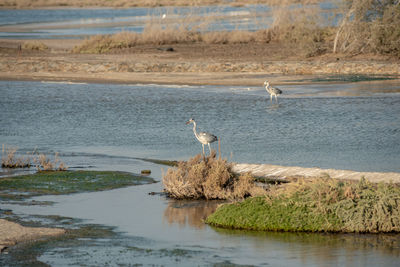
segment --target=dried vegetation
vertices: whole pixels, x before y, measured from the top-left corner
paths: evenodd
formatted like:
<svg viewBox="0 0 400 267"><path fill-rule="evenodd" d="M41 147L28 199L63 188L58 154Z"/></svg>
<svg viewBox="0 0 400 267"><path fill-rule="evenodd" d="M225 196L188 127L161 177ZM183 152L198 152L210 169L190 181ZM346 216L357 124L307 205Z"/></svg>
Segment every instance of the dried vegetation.
<svg viewBox="0 0 400 267"><path fill-rule="evenodd" d="M302 4L294 6L291 0L284 0L278 5L273 6L270 13L262 15L262 19L258 22L263 29L256 31L241 30L237 28L232 31L210 31L209 25L222 17L208 14L206 18L191 12L187 14L173 14L179 16L172 22L161 18L160 14L152 15L142 33L123 32L112 35L94 36L84 41L73 49L73 53L106 53L121 49L125 49L145 44L152 45L201 42L208 44L265 43L276 42L284 48L292 50L305 57L311 57L333 52L352 56L362 53L372 53L400 58L400 52L400 4L394 0L379 1L375 0L351 0L337 1L337 8L324 12L319 5L313 5L314 1L301 1Z"/></svg>
<svg viewBox="0 0 400 267"><path fill-rule="evenodd" d="M214 150L212 154L203 159L203 155L199 154L186 162L184 161L179 162L177 167L168 169L167 173L163 177L163 182L165 190L170 197L181 199L241 199L250 196L262 195L265 190L255 185L253 177L249 174L243 174L239 176L235 175L231 169L231 164L224 159L217 158Z"/></svg>
<svg viewBox="0 0 400 267"><path fill-rule="evenodd" d="M36 41L28 41L23 43L22 48L22 49L29 50L44 51L49 49L49 47L42 42L40 41L34 40Z"/></svg>
<svg viewBox="0 0 400 267"><path fill-rule="evenodd" d="M31 153L27 153L25 157L24 155L17 156L16 153L18 149L17 147L10 147L3 144L2 147L2 153L1 168L29 168L35 166L38 171L49 171L53 170L58 171L64 171L68 169L66 164L60 160L58 153L55 153L54 157L55 158L51 159L46 155L35 150Z"/></svg>
<svg viewBox="0 0 400 267"><path fill-rule="evenodd" d="M17 157L16 155L17 149L16 147L7 147L9 146L3 144L2 147L2 154L1 167L6 168L27 168L31 167L31 162L30 155Z"/></svg>

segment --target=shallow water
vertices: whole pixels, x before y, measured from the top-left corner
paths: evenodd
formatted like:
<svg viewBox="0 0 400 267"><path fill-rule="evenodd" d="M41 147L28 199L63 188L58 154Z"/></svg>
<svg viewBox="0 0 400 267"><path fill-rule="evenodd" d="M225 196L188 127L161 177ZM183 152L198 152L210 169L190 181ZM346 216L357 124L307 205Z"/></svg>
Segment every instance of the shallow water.
<svg viewBox="0 0 400 267"><path fill-rule="evenodd" d="M399 171L400 133L400 82L386 81L362 83L318 84L281 86L284 93L277 104L271 103L263 87L132 85L55 83L0 81L0 143L17 146L22 153L30 152L36 147L43 153L60 152L62 160L73 169L116 170L137 173L144 169L150 169L155 180L161 180L161 173L168 168L138 158L185 159L201 151L201 146L194 137L191 127L184 123L193 115L201 129L206 129L222 138L222 153L236 161L251 163L268 163L298 166L312 166L369 171ZM10 209L19 216L56 215L82 219L87 223L115 227L116 236L102 239L91 238L83 239L78 243L55 243L44 250L39 260L54 266L75 266L83 262L88 266L141 264L146 265L188 266L224 264L230 266L235 264L285 266L397 266L400 259L400 235L348 235L281 233L266 233L222 230L209 227L201 221L217 206L218 202L172 201L162 196L147 194L163 190L159 183L100 192L34 198L41 203L56 202L50 206L1 203L1 209Z"/></svg>
<svg viewBox="0 0 400 267"><path fill-rule="evenodd" d="M36 147L42 152L59 152L69 165L88 166L95 165L88 156L85 163L74 159L80 155L97 157L101 155L134 158L155 158L173 160L185 159L201 152L201 145L194 137L191 125L184 124L191 116L197 120L198 130L208 131L221 138L222 155L233 161L247 163L265 163L292 166L346 169L361 171L400 171L400 84L396 81L382 81L362 83L318 84L283 86L284 94L279 99L279 104L271 103L263 87L189 86L82 84L1 81L0 143L17 146L22 153L33 151ZM219 148L214 142L213 149Z"/></svg>
<svg viewBox="0 0 400 267"><path fill-rule="evenodd" d="M253 31L268 28L273 20L270 7L265 5L247 5L242 7L222 6L184 7L131 8L125 9L99 8L95 9L66 9L0 10L0 26L14 26L14 31L0 29L0 38L13 38L22 39L33 38L37 39L66 38L83 38L91 35L104 34L111 34L124 31L142 32L145 26L150 24L159 26L163 28L180 27L184 23L185 27L202 31L246 30ZM335 5L328 1L320 4L322 18L330 23L337 23L337 19L329 20L334 15L330 11ZM290 8L297 8L296 4ZM165 13L165 19L162 18Z"/></svg>
<svg viewBox="0 0 400 267"><path fill-rule="evenodd" d="M82 38L89 35L102 34L110 34L122 31L127 31L142 32L146 24L151 23L166 27L175 27L177 23L182 23L184 17L186 21L190 18L191 22L186 26L197 27L202 24L202 30L226 30L239 29L254 30L262 27L261 25L264 21L261 17L261 11L264 15L269 9L267 6L261 5L256 6L240 7L221 6L191 7L133 8L125 9L100 8L98 9L75 9L35 10L0 10L0 26L17 26L18 30L15 32L0 32L0 37L5 38ZM204 21L209 21L206 26L204 29ZM166 14L166 19L162 19L163 14Z"/></svg>
<svg viewBox="0 0 400 267"><path fill-rule="evenodd" d="M25 206L5 204L1 208L10 209L19 216L34 215L58 215L82 219L89 224L98 224L114 227L118 235L104 239L86 238L72 243L58 242L45 249L39 260L53 266L75 266L84 262L86 266L110 266L140 264L147 266L214 266L220 264L227 266L245 265L250 266L297 266L301 265L312 266L396 266L400 257L400 237L396 235L375 235L287 233L234 231L212 228L204 224L202 220L215 209L219 202L189 201L173 201L159 195L151 195L147 193L161 190L161 183L131 187L101 192L76 194L61 196L47 196L35 198L36 201L51 201L56 203L51 206ZM160 179L160 166L132 160L119 170L135 172L139 166L151 169L153 178ZM113 164L108 165L104 162L104 169L111 169Z"/></svg>

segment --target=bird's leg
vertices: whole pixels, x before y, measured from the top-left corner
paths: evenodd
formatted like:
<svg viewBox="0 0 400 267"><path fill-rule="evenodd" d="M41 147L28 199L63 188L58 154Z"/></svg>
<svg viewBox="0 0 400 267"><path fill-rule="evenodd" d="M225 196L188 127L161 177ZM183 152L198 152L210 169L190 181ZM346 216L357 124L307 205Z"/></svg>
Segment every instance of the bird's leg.
<svg viewBox="0 0 400 267"><path fill-rule="evenodd" d="M202 144L203 154L204 157L205 155L204 144Z"/></svg>
<svg viewBox="0 0 400 267"><path fill-rule="evenodd" d="M273 100L273 97L271 93L270 98L271 104Z"/></svg>
<svg viewBox="0 0 400 267"><path fill-rule="evenodd" d="M278 103L277 96L276 94L275 97L276 103Z"/></svg>
<svg viewBox="0 0 400 267"><path fill-rule="evenodd" d="M209 150L210 156L211 154L211 150L210 143L208 143Z"/></svg>

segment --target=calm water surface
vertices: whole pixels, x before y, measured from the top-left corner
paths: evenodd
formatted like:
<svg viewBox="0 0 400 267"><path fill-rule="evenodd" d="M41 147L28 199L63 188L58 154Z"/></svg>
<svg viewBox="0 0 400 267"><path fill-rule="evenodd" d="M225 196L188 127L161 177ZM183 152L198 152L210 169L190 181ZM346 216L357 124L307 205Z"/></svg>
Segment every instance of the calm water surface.
<svg viewBox="0 0 400 267"><path fill-rule="evenodd" d="M99 170L117 170L139 173L141 169L150 169L155 180L161 180L162 167L137 158L186 159L201 151L201 146L194 137L191 127L184 123L193 115L200 129L209 131L222 138L222 149L224 156L238 162L279 164L283 165L348 169L366 171L400 171L400 82L381 82L301 85L281 86L285 93L277 104L271 102L262 87L127 85L54 83L0 81L0 143L18 146L21 153L30 152L36 147L43 153L60 152L63 160L73 168L85 168ZM261 266L397 266L400 259L400 235L350 235L266 233L219 230L206 225L201 221L219 204L214 202L186 202L169 200L159 195L151 196L149 192L159 192L163 189L160 183L101 192L41 197L34 200L56 202L51 206L28 206L1 202L1 209L10 209L19 216L56 215L82 219L89 223L115 227L116 236L102 239L88 238L79 240L80 243L56 243L44 250L38 259L53 266L75 266L84 263L88 266L143 264L177 266L231 266L243 264Z"/></svg>
<svg viewBox="0 0 400 267"><path fill-rule="evenodd" d="M400 171L400 98L398 82L381 82L284 86L284 93L278 104L271 103L263 87L252 88L213 86L112 85L106 84L80 84L1 81L0 143L17 146L24 152L32 151L35 147L43 151L58 151L66 156L80 154L97 154L143 158L185 159L201 151L201 146L194 137L191 126L184 123L192 116L196 119L199 130L209 131L221 139L223 156L236 162L253 163L267 163L294 166L345 169L364 171Z"/></svg>
<svg viewBox="0 0 400 267"><path fill-rule="evenodd" d="M124 31L142 32L146 25L150 24L162 27L180 27L185 22L185 27L202 31L245 30L253 31L268 28L273 20L270 7L265 5L248 5L240 7L225 6L179 7L139 8L117 9L108 8L88 9L66 9L0 10L0 38L16 38L20 39L33 38L37 39L44 38L84 38L91 35L104 34L111 34ZM338 17L330 19L334 14L330 11L336 6L329 1L320 4L323 23L337 24ZM2 30L1 26L15 26L13 30ZM294 5L289 8L295 8L299 5ZM166 18L162 19L163 14L166 14Z"/></svg>

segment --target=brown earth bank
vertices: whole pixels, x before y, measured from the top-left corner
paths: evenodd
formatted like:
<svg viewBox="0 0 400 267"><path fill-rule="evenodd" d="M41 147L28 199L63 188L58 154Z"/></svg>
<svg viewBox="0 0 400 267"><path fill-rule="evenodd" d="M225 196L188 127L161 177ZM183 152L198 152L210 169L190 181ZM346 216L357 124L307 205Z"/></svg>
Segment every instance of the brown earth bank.
<svg viewBox="0 0 400 267"><path fill-rule="evenodd" d="M0 80L28 80L69 81L133 83L186 84L209 84L255 86L261 84L267 77L274 83L292 83L298 80L298 75L313 77L320 75L345 75L349 74L382 75L400 78L400 60L377 55L362 55L351 57L338 54L330 54L317 57L305 58L289 47L283 47L278 43L263 44L259 43L249 44L217 44L189 43L169 45L140 45L127 49L123 49L105 54L74 54L69 51L83 40L40 40L49 48L44 51L29 50L21 48L26 41L5 39L0 39Z"/></svg>
<svg viewBox="0 0 400 267"><path fill-rule="evenodd" d="M65 233L65 229L55 228L31 227L25 227L13 222L8 221L0 218L0 253L2 253L7 247L15 245L19 243L37 240L46 237L55 236L60 235Z"/></svg>

